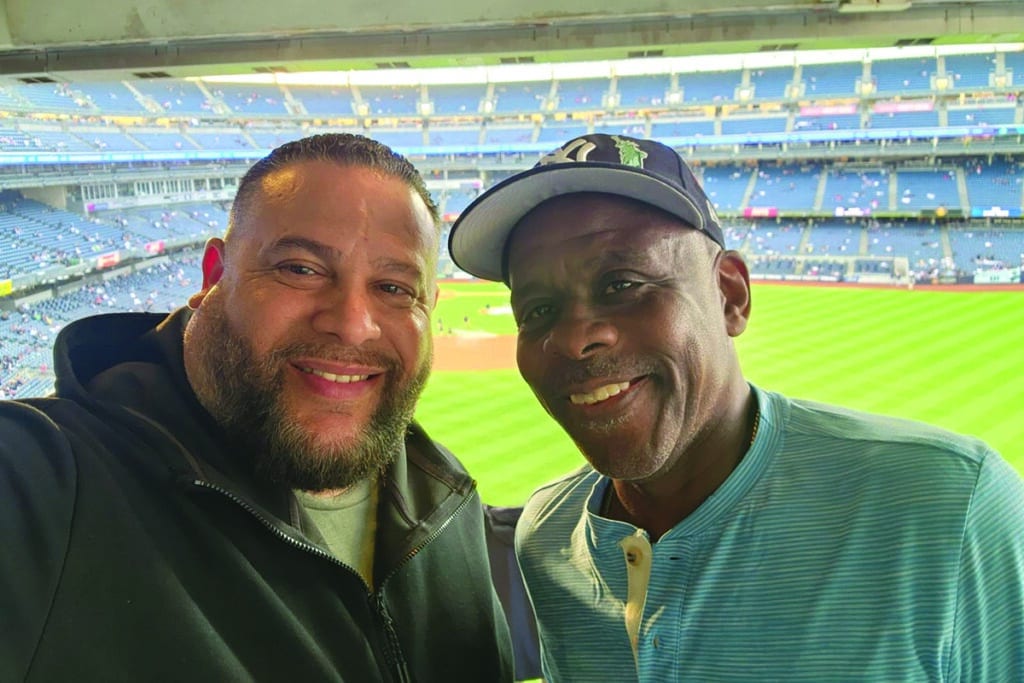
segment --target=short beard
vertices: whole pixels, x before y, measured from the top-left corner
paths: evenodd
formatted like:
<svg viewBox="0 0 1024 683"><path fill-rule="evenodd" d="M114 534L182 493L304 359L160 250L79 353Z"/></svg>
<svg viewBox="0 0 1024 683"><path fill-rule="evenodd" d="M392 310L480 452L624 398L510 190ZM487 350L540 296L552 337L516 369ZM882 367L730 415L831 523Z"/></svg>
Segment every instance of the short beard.
<svg viewBox="0 0 1024 683"><path fill-rule="evenodd" d="M293 344L276 349L264 358L258 359L245 339L231 330L229 322L220 311L205 310L212 328L202 336L207 340L199 354L204 391L197 390L200 401L224 429L232 444L249 455L255 476L262 481L306 491L342 489L383 472L402 451L407 429L413 418L416 402L425 385L430 372L432 352L431 348L415 375L401 384L402 366L395 360L377 353L352 352L339 359L337 348L313 344ZM288 357L331 358L383 368L388 382L380 391L381 403L373 414L360 439L349 445L317 444L314 436L290 418L281 400Z"/></svg>

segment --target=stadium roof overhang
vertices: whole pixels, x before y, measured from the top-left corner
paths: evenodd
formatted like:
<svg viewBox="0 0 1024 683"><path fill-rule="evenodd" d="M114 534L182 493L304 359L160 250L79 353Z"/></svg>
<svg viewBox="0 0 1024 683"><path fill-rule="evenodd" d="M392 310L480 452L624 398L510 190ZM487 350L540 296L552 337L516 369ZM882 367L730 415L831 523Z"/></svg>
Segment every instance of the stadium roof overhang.
<svg viewBox="0 0 1024 683"><path fill-rule="evenodd" d="M230 73L478 66L517 63L620 59L636 57L960 43L1024 42L1024 2L1015 0L743 0L730 5L717 0L603 2L597 9L591 0L519 0L512 3L395 1L373 4L358 0L102 0L0 0L0 81L39 74L66 80L133 79L145 72L179 77Z"/></svg>

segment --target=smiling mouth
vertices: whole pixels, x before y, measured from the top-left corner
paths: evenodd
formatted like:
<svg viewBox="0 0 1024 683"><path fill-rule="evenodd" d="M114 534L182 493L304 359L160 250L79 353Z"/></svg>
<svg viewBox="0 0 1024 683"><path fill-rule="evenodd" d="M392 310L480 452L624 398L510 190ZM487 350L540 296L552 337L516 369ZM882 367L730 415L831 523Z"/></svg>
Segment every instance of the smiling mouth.
<svg viewBox="0 0 1024 683"><path fill-rule="evenodd" d="M310 368L301 367L298 369L307 374L312 374L334 383L350 383L366 381L371 375L340 375Z"/></svg>
<svg viewBox="0 0 1024 683"><path fill-rule="evenodd" d="M570 394L569 398L572 405L593 405L599 403L619 394L629 388L630 384L627 380L627 382L614 383L603 386L591 392L583 393Z"/></svg>

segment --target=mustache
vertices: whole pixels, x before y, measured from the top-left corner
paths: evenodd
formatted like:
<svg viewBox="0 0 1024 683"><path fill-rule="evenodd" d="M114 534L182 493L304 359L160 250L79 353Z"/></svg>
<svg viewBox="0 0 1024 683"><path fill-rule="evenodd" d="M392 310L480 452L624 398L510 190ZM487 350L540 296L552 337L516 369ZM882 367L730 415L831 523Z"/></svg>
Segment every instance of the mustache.
<svg viewBox="0 0 1024 683"><path fill-rule="evenodd" d="M333 362L380 367L388 371L401 371L401 365L398 360L381 352L365 349L309 343L296 342L275 349L268 354L265 361L267 365L277 365L281 362L303 357L310 358L317 358Z"/></svg>
<svg viewBox="0 0 1024 683"><path fill-rule="evenodd" d="M631 378L651 374L655 369L654 364L636 359L627 359L603 357L573 361L563 365L556 370L549 371L544 378L547 385L558 387L573 384L581 384L596 378L611 377L627 377Z"/></svg>

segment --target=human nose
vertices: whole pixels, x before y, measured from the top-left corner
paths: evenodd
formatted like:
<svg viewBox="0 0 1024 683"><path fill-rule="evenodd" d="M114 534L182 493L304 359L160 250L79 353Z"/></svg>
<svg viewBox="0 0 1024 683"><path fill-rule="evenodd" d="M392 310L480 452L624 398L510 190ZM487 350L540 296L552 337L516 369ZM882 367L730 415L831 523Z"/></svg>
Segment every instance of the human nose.
<svg viewBox="0 0 1024 683"><path fill-rule="evenodd" d="M606 318L599 315L589 306L582 304L576 304L565 308L553 325L544 341L544 350L549 353L553 353L572 359L583 359L617 343L617 329L613 323Z"/></svg>
<svg viewBox="0 0 1024 683"><path fill-rule="evenodd" d="M313 329L319 333L330 334L347 346L357 346L367 341L378 339L381 335L381 329L375 317L371 293L361 291L357 288L339 288L334 290L320 302L313 318Z"/></svg>

